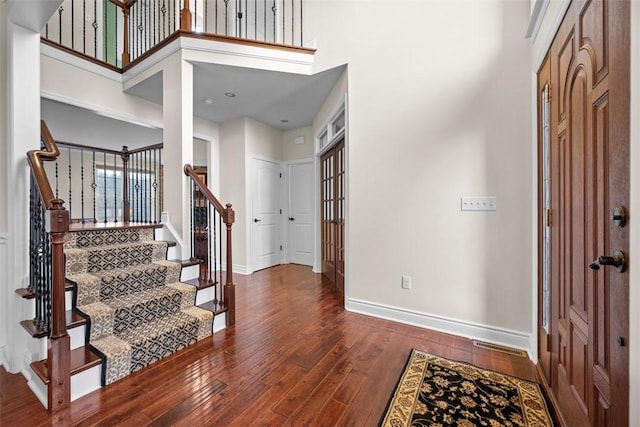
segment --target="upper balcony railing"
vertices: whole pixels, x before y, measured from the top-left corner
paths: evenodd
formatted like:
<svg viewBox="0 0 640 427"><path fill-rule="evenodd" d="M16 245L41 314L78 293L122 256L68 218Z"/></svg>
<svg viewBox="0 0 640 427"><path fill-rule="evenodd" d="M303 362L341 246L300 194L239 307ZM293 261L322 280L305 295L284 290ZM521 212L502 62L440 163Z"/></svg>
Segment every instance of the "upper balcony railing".
<svg viewBox="0 0 640 427"><path fill-rule="evenodd" d="M303 0L84 0L65 0L42 31L42 39L58 47L62 47L120 69L125 67L177 33L203 34L229 37L271 44L302 47L304 43L303 10Z"/></svg>

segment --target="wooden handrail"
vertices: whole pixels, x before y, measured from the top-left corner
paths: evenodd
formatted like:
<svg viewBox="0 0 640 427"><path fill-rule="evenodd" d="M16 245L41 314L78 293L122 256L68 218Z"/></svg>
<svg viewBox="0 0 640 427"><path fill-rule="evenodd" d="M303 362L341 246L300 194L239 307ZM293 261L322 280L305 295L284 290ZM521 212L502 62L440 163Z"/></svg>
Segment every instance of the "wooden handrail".
<svg viewBox="0 0 640 427"><path fill-rule="evenodd" d="M32 150L27 153L27 159L43 202L47 210L53 209L54 205L54 200L59 200L55 196L47 177L43 161L52 161L56 160L60 153L55 141L51 135L45 122L41 120L41 138L44 145L44 150Z"/></svg>
<svg viewBox="0 0 640 427"><path fill-rule="evenodd" d="M214 207L220 215L226 226L226 277L224 291L224 299L227 310L226 319L226 326L229 327L235 325L235 286L233 282L232 240L232 226L235 221L235 214L230 203L223 206L213 194L197 174L190 164L185 164L183 170L186 176L190 177L201 193Z"/></svg>
<svg viewBox="0 0 640 427"><path fill-rule="evenodd" d="M184 169L183 169L186 176L191 177L204 196L213 204L216 209L223 217L224 222L227 223L227 220L224 216L226 209L211 192L204 182L200 179L190 164L185 164ZM233 220L230 222L233 223Z"/></svg>
<svg viewBox="0 0 640 427"><path fill-rule="evenodd" d="M53 413L67 406L70 402L70 338L67 332L66 321L65 296L65 265L63 244L65 234L69 229L69 212L63 207L64 201L55 197L45 171L43 161L54 161L61 154L44 121L41 121L41 139L45 149L28 151L27 158L30 166L34 184L45 209L45 230L51 237L51 284L50 288L51 318L47 354L49 379L48 392L48 410ZM36 292L36 298L40 297Z"/></svg>

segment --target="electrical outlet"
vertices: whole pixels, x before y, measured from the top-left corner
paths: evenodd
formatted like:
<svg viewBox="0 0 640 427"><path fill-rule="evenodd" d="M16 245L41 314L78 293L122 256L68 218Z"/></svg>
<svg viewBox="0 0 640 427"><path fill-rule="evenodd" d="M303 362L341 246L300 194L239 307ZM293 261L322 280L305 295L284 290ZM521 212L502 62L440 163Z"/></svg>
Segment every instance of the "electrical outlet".
<svg viewBox="0 0 640 427"><path fill-rule="evenodd" d="M495 211L497 208L496 196L484 196L482 197L461 197L461 211Z"/></svg>
<svg viewBox="0 0 640 427"><path fill-rule="evenodd" d="M411 277L409 276L403 275L402 278L402 289L411 289Z"/></svg>

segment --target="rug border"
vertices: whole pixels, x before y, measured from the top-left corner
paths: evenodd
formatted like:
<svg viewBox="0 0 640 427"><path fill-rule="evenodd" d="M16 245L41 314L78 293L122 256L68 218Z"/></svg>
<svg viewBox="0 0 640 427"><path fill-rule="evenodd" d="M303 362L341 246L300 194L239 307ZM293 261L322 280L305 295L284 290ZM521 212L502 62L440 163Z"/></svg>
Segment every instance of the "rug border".
<svg viewBox="0 0 640 427"><path fill-rule="evenodd" d="M535 385L544 403L544 408L547 416L553 427L557 424L556 419L551 414L547 397L541 386L538 382L525 379L512 375L499 372L493 369L480 367L469 362L461 361L446 357L426 351L412 348L395 385L394 390L390 397L380 418L378 425L379 427L383 426L389 412L390 407L395 398L398 391L398 388L406 373L409 363L416 352L446 360L452 362L466 365L473 368L482 370L499 375ZM520 396L520 392L518 389L518 393Z"/></svg>
<svg viewBox="0 0 640 427"><path fill-rule="evenodd" d="M383 412L378 423L379 427L383 426L389 412L390 406L394 400L398 391L398 387L405 375L407 367L413 356L414 352L419 350L412 349L407 358L402 368L394 387L393 393L390 396Z"/></svg>

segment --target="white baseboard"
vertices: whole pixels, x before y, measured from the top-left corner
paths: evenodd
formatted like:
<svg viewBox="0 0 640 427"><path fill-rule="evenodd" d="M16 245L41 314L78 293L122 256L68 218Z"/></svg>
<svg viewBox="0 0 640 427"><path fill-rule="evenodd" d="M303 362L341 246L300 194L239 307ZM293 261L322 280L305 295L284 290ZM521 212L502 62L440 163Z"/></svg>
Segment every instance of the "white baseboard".
<svg viewBox="0 0 640 427"><path fill-rule="evenodd" d="M533 354L531 350L531 335L526 333L485 325L428 314L391 306L349 298L345 298L345 306L348 311L359 313L411 325L464 337L488 342L508 347L526 350L530 358Z"/></svg>
<svg viewBox="0 0 640 427"><path fill-rule="evenodd" d="M237 264L233 264L233 273L238 274L245 275L249 275L253 273L253 270L251 266L241 265Z"/></svg>

